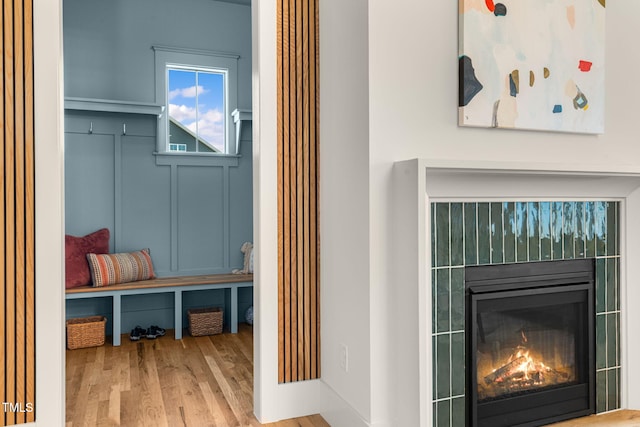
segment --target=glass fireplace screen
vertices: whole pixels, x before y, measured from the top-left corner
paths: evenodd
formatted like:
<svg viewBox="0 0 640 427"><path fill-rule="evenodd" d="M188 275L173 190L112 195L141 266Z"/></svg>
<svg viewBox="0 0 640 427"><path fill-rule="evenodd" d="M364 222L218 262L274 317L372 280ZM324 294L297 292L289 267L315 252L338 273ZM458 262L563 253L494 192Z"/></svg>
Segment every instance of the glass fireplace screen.
<svg viewBox="0 0 640 427"><path fill-rule="evenodd" d="M579 380L576 356L576 339L579 329L578 321L579 317L578 303L572 303L513 310L482 310L482 304L478 305L477 324L477 385L478 401L483 402L575 383Z"/></svg>
<svg viewBox="0 0 640 427"><path fill-rule="evenodd" d="M594 377L595 373L594 357L595 317L593 260L581 259L465 268L466 308L465 329L467 333L466 338L467 388L469 392L467 424L472 427L503 427L540 425L593 413L595 405Z"/></svg>

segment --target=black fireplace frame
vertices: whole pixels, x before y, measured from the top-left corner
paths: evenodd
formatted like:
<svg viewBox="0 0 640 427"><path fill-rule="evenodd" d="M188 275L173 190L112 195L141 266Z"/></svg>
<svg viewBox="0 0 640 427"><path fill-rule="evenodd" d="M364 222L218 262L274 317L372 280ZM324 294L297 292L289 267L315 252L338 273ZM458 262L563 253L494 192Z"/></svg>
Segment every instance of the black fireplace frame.
<svg viewBox="0 0 640 427"><path fill-rule="evenodd" d="M587 415L595 413L595 259L547 261L508 264L473 266L465 267L465 296L466 382L466 424L470 427L498 427L502 426L517 427L532 427ZM477 326L473 321L479 301L489 301L498 297L527 299L534 306L537 299L553 295L555 301L570 303L577 302L587 304L578 326L584 332L576 342L576 351L590 354L583 364L577 367L582 383L549 390L534 391L522 396L507 397L498 401L478 403L477 370L474 362L477 349Z"/></svg>

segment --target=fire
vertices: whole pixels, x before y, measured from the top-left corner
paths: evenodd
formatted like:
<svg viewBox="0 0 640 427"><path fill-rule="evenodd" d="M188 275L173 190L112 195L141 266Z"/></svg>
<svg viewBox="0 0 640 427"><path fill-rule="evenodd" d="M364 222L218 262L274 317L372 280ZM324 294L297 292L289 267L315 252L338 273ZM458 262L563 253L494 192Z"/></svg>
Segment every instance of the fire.
<svg viewBox="0 0 640 427"><path fill-rule="evenodd" d="M537 361L530 355L530 351L525 348L519 347L515 353L510 356L505 365L514 364L513 368L510 372L509 380L514 381L533 381L533 384L539 385L544 383L544 373L551 371L551 368L547 367L542 361ZM506 378L502 378L495 380L498 382L503 382ZM523 338L526 339L523 332Z"/></svg>
<svg viewBox="0 0 640 427"><path fill-rule="evenodd" d="M484 374L479 373L478 384L480 397L485 398L532 389L536 389L572 381L574 376L573 368L562 366L551 367L545 364L540 353L533 351L524 331L520 331L521 335L521 343L511 350L502 361L498 361L497 368L490 368L491 365L484 365L487 369Z"/></svg>

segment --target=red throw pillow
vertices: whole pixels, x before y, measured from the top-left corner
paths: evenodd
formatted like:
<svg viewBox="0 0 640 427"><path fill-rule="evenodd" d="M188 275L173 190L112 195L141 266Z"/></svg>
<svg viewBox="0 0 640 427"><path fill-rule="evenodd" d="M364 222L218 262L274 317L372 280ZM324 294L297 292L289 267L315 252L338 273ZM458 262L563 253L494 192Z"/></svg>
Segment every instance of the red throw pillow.
<svg viewBox="0 0 640 427"><path fill-rule="evenodd" d="M86 255L89 253L99 253L101 254L109 252L109 243L110 233L107 228L103 228L87 235L82 237L78 237L70 235L65 235L65 288L72 288L91 284L91 275Z"/></svg>

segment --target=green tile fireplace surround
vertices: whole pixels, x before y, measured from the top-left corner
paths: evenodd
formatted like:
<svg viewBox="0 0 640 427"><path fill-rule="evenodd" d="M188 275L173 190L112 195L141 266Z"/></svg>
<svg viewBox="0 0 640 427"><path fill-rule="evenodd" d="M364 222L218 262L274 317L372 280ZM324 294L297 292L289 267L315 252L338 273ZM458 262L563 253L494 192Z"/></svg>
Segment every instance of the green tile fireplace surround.
<svg viewBox="0 0 640 427"><path fill-rule="evenodd" d="M440 202L431 204L432 286L433 405L434 425L440 427L465 427L465 399L464 266L582 258L594 258L596 269L596 404L598 413L620 408L620 302L619 297L620 257L618 224L619 202L598 201L498 202Z"/></svg>

